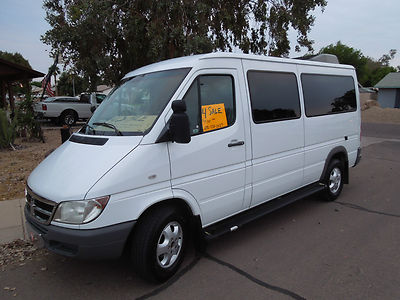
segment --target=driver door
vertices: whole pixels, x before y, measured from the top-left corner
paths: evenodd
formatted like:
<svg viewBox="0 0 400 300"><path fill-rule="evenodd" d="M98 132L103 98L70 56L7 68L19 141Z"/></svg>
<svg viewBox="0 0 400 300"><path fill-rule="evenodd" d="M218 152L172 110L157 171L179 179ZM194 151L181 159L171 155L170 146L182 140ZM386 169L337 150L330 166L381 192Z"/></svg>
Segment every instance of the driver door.
<svg viewBox="0 0 400 300"><path fill-rule="evenodd" d="M171 165L171 180L173 190L180 189L190 193L199 204L202 214L202 222L204 226L211 224L236 213L243 209L245 177L245 138L242 107L239 97L240 97L238 75L236 69L210 69L196 72L181 97L186 103L190 125L191 137L191 142L187 144L168 143Z"/></svg>

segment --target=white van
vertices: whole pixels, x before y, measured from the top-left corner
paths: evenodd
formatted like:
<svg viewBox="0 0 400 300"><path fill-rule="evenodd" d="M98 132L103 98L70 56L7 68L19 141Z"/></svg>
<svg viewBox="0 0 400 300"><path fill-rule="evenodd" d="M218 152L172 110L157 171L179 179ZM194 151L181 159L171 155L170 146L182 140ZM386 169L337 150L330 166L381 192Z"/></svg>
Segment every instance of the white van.
<svg viewBox="0 0 400 300"><path fill-rule="evenodd" d="M127 74L103 102L86 125L44 160L30 175L27 184L26 220L50 250L63 255L82 258L107 258L120 256L124 249L129 251L136 270L143 278L163 282L174 274L182 261L189 235L211 238L236 229L247 222L303 197L320 192L330 201L339 196L344 184L349 182L349 167L355 166L360 158L360 107L356 74L353 67L336 64L240 54L214 53L173 59L143 67Z"/></svg>

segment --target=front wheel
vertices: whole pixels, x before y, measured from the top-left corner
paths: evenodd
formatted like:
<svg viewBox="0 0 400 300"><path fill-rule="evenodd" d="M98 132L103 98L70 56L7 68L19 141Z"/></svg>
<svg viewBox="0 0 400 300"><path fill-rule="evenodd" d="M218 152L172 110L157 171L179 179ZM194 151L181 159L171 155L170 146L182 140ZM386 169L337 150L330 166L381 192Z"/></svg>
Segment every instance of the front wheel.
<svg viewBox="0 0 400 300"><path fill-rule="evenodd" d="M329 201L332 201L338 198L343 188L343 184L344 184L343 180L344 168L343 163L339 160L336 159L331 161L328 167L324 182L326 184L326 188L324 192L325 199Z"/></svg>
<svg viewBox="0 0 400 300"><path fill-rule="evenodd" d="M186 245L186 221L182 214L178 210L173 207L167 206L158 208L145 216L139 222L132 238L131 259L138 275L147 280L155 282L164 282L175 274L179 267L183 259Z"/></svg>

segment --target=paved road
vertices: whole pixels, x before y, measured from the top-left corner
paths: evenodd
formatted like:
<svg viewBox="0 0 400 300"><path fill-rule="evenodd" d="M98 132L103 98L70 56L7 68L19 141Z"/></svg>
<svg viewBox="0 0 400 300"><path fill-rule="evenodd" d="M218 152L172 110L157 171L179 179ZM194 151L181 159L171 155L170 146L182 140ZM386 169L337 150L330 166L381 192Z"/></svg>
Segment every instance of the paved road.
<svg viewBox="0 0 400 300"><path fill-rule="evenodd" d="M392 139L400 139L399 133L385 131L386 126L371 127L367 125L362 135L374 135L384 129L382 136L392 140L388 141L382 139L363 148L363 159L358 167L351 169L350 184L345 187L341 196L336 202L323 202L317 197L307 198L277 211L234 232L211 242L205 255L196 254L192 248L182 269L172 281L161 286L147 284L136 277L125 260L109 262L81 262L50 254L38 256L21 267L17 264L8 266L0 275L0 299L7 299L181 299L396 299L400 299L400 154L400 143ZM3 286L16 287L16 298L12 292L3 290Z"/></svg>
<svg viewBox="0 0 400 300"><path fill-rule="evenodd" d="M396 138L399 139L400 137L400 125L390 124L367 123L366 123L362 123L362 136L375 137L392 139Z"/></svg>

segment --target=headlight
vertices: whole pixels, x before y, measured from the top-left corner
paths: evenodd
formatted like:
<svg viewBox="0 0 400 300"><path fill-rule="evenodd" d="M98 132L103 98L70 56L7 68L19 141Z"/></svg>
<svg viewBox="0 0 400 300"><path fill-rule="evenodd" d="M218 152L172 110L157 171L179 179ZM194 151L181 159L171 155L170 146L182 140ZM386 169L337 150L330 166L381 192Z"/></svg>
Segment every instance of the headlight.
<svg viewBox="0 0 400 300"><path fill-rule="evenodd" d="M109 196L99 198L79 201L71 201L61 202L58 206L54 216L53 220L58 222L74 224L80 224L87 223L93 220L99 216L105 207L109 200Z"/></svg>

